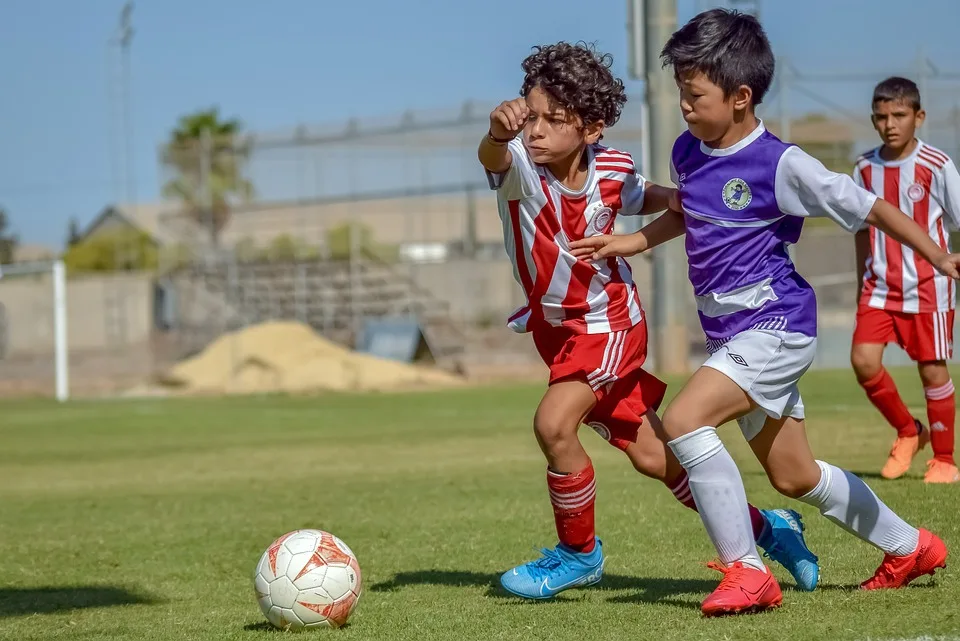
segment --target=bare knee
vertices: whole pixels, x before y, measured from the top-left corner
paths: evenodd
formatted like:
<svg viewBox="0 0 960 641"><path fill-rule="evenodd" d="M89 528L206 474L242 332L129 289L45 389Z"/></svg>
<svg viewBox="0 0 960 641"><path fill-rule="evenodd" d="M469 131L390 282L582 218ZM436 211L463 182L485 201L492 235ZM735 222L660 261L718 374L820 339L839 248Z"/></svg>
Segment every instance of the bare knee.
<svg viewBox="0 0 960 641"><path fill-rule="evenodd" d="M560 455L566 450L578 444L577 432L579 424L579 417L574 417L552 408L541 407L537 411L534 420L534 432L541 446L548 455Z"/></svg>
<svg viewBox="0 0 960 641"><path fill-rule="evenodd" d="M879 359L873 350L860 349L856 344L851 351L851 364L857 378L860 383L864 383L874 378L880 374L882 370L882 351Z"/></svg>
<svg viewBox="0 0 960 641"><path fill-rule="evenodd" d="M815 463L808 469L776 470L778 471L767 470L768 478L775 489L783 495L794 499L798 499L807 494L815 488L820 479L820 468Z"/></svg>
<svg viewBox="0 0 960 641"><path fill-rule="evenodd" d="M937 388L946 385L950 380L950 375L945 361L933 361L931 362L922 362L918 364L918 368L922 383L925 388Z"/></svg>
<svg viewBox="0 0 960 641"><path fill-rule="evenodd" d="M671 403L664 413L662 420L662 428L666 438L670 440L678 438L702 426L702 421L699 415L686 406L675 403Z"/></svg>
<svg viewBox="0 0 960 641"><path fill-rule="evenodd" d="M636 471L645 476L664 482L668 480L667 469L667 457L664 444L658 443L633 443L624 451Z"/></svg>

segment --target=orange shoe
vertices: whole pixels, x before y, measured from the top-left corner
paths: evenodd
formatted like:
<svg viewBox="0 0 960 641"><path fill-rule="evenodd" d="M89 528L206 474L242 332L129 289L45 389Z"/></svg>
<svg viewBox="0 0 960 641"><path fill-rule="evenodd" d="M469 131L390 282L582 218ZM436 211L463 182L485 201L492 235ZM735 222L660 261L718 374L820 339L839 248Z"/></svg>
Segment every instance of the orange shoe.
<svg viewBox="0 0 960 641"><path fill-rule="evenodd" d="M929 432L920 422L916 421L919 431L917 436L907 437L897 437L890 452L889 457L881 471L881 476L886 479L895 479L904 475L909 469L916 454L928 444L930 439Z"/></svg>
<svg viewBox="0 0 960 641"><path fill-rule="evenodd" d="M938 537L927 530L921 528L918 547L916 551L906 556L885 555L883 562L872 577L861 584L861 589L870 590L904 587L918 577L929 574L933 575L937 569L946 567L947 549L943 541Z"/></svg>
<svg viewBox="0 0 960 641"><path fill-rule="evenodd" d="M935 459L932 459L927 462L927 470L924 477L924 482L934 484L947 484L960 482L960 471L956 465Z"/></svg>
<svg viewBox="0 0 960 641"><path fill-rule="evenodd" d="M776 580L768 569L764 572L738 561L728 568L718 562L711 562L707 566L723 573L724 577L717 588L703 602L701 606L702 613L707 617L748 612L756 612L778 607L782 602L782 592Z"/></svg>

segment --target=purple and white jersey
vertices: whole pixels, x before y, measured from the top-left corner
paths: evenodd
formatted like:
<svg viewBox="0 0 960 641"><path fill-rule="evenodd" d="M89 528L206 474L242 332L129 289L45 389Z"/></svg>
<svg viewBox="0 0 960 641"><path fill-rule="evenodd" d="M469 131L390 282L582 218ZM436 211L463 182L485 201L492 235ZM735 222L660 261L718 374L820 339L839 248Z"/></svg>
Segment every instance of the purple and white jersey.
<svg viewBox="0 0 960 641"><path fill-rule="evenodd" d="M816 298L812 287L798 275L786 249L800 238L804 217L829 217L851 233L858 230L875 202L877 196L857 186L849 176L829 171L819 161L766 131L762 122L748 137L726 149L710 149L688 131L679 136L672 151L672 176L680 191L685 217L689 277L694 289L700 320L707 338L708 350L713 351L738 333L755 328L794 332L815 337L817 330Z"/></svg>

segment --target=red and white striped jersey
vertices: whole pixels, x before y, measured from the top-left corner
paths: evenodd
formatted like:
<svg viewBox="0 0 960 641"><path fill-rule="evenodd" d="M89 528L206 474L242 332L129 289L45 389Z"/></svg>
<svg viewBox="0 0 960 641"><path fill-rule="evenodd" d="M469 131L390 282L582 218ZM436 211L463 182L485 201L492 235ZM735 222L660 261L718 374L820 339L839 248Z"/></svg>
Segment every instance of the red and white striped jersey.
<svg viewBox="0 0 960 641"><path fill-rule="evenodd" d="M491 188L496 189L506 251L513 263L515 278L525 292L527 303L511 315L507 324L516 332L526 332L544 325L563 326L577 333L597 334L625 330L642 321L642 309L630 267L622 258L612 258L596 263L576 259L569 251L569 242L588 236L612 233L616 216L638 214L643 202L645 180L636 173L632 156L597 144L587 147L589 171L583 188L575 192L564 186L546 167L533 163L519 136L508 144L513 160L510 168L502 174L487 173Z"/></svg>
<svg viewBox="0 0 960 641"><path fill-rule="evenodd" d="M943 152L919 140L911 156L897 161L883 161L879 147L858 158L853 177L858 184L899 208L927 231L931 239L945 250L950 251L949 230L958 228L960 221L960 176L952 160ZM871 253L867 260L860 303L875 308L908 313L944 312L954 308L955 300L954 283L911 250L870 225Z"/></svg>

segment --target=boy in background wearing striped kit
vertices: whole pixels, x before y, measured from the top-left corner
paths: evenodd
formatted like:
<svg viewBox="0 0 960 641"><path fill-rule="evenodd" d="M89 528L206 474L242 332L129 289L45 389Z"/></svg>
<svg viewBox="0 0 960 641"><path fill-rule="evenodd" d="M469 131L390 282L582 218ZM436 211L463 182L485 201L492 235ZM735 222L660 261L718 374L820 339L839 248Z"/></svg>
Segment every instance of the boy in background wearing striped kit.
<svg viewBox="0 0 960 641"><path fill-rule="evenodd" d="M856 234L856 258L861 286L851 356L857 379L871 401L898 434L880 475L891 480L906 474L916 454L930 442L933 452L924 477L926 483L958 483L960 476L954 458L955 394L946 361L952 357L955 296L953 282L902 245L874 227L866 227ZM949 231L960 224L960 176L954 163L944 152L914 137L925 117L917 84L905 78L891 77L876 85L872 101L872 121L884 144L859 157L853 176L856 183L909 214L944 251L950 252ZM926 397L928 428L911 414L881 361L886 343L896 343L916 362Z"/></svg>

